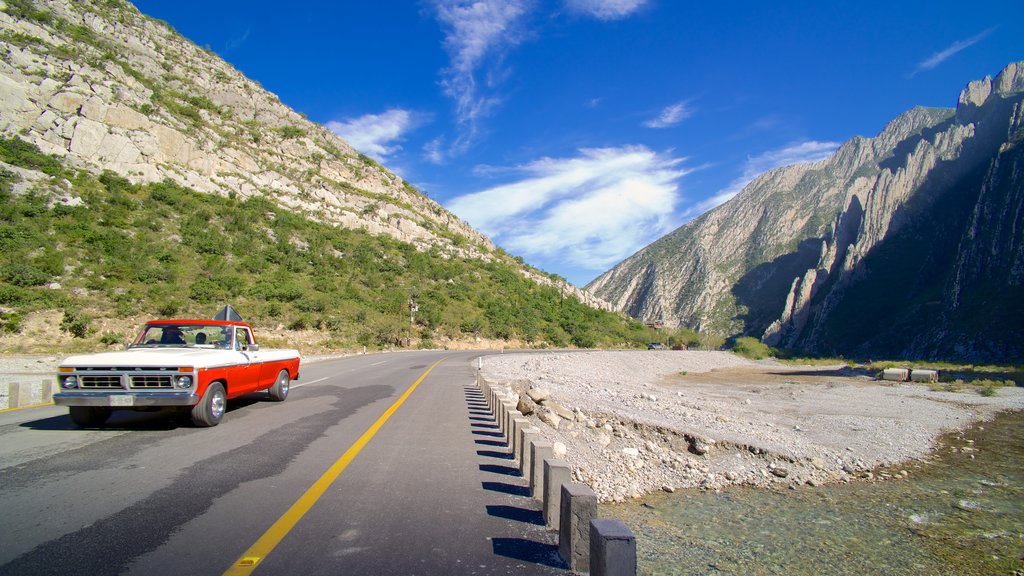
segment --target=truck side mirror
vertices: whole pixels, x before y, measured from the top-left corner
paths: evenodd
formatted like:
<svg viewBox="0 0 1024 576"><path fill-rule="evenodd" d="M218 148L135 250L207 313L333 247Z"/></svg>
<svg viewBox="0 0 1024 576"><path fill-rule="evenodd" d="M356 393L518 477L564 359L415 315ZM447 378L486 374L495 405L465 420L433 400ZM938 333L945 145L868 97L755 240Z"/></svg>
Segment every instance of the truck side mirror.
<svg viewBox="0 0 1024 576"><path fill-rule="evenodd" d="M254 343L255 344L252 344L248 345L248 350L254 352L258 351L259 349L259 345Z"/></svg>

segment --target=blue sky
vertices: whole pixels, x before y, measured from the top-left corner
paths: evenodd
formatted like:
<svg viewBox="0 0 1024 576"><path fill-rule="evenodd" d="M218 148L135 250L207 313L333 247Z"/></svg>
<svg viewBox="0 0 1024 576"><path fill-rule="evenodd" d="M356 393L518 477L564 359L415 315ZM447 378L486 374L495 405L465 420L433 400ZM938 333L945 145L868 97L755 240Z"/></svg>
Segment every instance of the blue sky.
<svg viewBox="0 0 1024 576"><path fill-rule="evenodd" d="M854 135L875 136L892 117L916 105L952 107L966 82L998 73L1007 63L1024 59L1024 1L713 2L697 3L674 0L533 0L318 2L143 0L135 3L145 14L165 20L198 45L208 47L313 121L322 123L481 230L509 252L581 286L652 241L730 197L756 175L775 166L821 159Z"/></svg>

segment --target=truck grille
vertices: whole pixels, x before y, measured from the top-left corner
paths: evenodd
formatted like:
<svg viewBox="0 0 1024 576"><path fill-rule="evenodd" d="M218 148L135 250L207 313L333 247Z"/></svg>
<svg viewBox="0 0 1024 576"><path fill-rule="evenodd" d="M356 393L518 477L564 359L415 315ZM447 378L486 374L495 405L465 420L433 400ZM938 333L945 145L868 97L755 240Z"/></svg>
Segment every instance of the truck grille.
<svg viewBox="0 0 1024 576"><path fill-rule="evenodd" d="M80 379L80 388L103 389L118 389L123 388L120 375L91 375L83 374Z"/></svg>
<svg viewBox="0 0 1024 576"><path fill-rule="evenodd" d="M143 388L151 389L156 388L169 389L173 387L172 375L132 375L130 378L130 387L134 389Z"/></svg>

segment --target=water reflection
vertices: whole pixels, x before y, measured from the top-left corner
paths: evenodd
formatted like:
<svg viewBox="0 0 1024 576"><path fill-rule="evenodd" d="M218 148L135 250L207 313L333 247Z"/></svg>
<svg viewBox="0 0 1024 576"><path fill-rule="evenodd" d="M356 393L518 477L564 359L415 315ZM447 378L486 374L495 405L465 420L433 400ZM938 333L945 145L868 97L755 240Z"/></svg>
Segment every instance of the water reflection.
<svg viewBox="0 0 1024 576"><path fill-rule="evenodd" d="M1003 575L1024 574L1024 421L1021 413L1007 413L968 432L946 436L932 463L904 465L910 473L909 479L775 490L732 488L718 493L691 491L655 495L626 504L601 506L600 515L620 518L637 533L639 571L643 574L687 575L710 574L781 574Z"/></svg>

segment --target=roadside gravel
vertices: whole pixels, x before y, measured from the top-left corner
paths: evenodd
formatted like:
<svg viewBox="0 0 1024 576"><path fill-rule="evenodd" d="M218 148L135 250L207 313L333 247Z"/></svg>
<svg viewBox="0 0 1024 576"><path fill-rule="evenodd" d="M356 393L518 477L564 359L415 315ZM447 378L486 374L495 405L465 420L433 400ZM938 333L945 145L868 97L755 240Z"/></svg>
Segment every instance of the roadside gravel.
<svg viewBox="0 0 1024 576"><path fill-rule="evenodd" d="M481 376L493 385L504 386L521 398L520 404L546 439L564 445L576 479L592 486L602 501L619 501L654 491L690 487L716 489L729 484L761 485L799 483L816 484L862 478L900 478L908 475L909 461L926 458L943 432L964 428L999 411L1024 409L1024 388L1001 388L995 396L984 397L974 392L936 392L923 385L882 383L843 367L799 367L768 361L752 361L724 352L684 351L605 351L589 352L508 354L484 358ZM531 387L550 393L550 398L537 405L526 393Z"/></svg>

